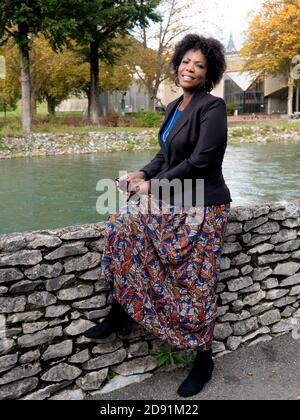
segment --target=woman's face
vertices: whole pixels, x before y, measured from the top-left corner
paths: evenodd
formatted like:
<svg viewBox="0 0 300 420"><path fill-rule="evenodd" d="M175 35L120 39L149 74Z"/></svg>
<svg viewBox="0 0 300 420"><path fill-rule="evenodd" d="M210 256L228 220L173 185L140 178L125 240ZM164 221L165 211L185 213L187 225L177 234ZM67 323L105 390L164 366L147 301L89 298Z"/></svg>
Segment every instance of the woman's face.
<svg viewBox="0 0 300 420"><path fill-rule="evenodd" d="M199 50L188 50L184 56L178 69L178 77L180 86L185 90L191 90L193 91L204 84L206 80L207 70L207 61L205 55Z"/></svg>

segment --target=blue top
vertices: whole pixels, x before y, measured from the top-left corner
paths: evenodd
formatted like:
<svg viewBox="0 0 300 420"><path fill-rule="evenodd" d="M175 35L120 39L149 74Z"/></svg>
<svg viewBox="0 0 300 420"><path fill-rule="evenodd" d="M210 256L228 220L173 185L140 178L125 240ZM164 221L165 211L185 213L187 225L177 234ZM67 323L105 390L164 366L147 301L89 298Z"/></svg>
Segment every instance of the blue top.
<svg viewBox="0 0 300 420"><path fill-rule="evenodd" d="M164 145L166 152L168 152L167 139L168 136L172 128L181 115L183 111L177 109L175 113L169 117L167 124L166 124L164 129L161 134L161 139Z"/></svg>

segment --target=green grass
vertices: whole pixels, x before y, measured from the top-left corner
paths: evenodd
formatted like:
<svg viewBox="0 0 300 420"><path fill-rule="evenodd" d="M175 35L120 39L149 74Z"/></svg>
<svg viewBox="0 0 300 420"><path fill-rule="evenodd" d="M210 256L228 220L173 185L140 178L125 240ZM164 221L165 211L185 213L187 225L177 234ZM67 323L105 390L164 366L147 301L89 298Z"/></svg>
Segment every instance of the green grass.
<svg viewBox="0 0 300 420"><path fill-rule="evenodd" d="M253 129L252 131L251 127L236 127L232 130L230 130L230 133L233 138L238 138L242 137L249 138L253 135Z"/></svg>
<svg viewBox="0 0 300 420"><path fill-rule="evenodd" d="M8 111L6 114L7 117L10 118L12 117L19 118L21 117L21 101L19 101L16 109L12 111ZM39 116L46 116L48 113L47 108L47 104L48 103L44 102L40 104L38 104L37 108L37 112ZM4 112L0 112L0 119L3 118L4 118Z"/></svg>
<svg viewBox="0 0 300 420"><path fill-rule="evenodd" d="M233 144L242 141L256 142L261 141L274 142L272 141L286 140L288 141L299 140L300 132L300 124L295 122L289 122L281 123L275 122L273 123L257 123L253 124L249 123L238 126L239 125L229 125L229 138L228 142Z"/></svg>
<svg viewBox="0 0 300 420"><path fill-rule="evenodd" d="M150 128L148 127L114 127L96 126L84 123L81 118L73 113L63 113L63 115L58 114L54 117L39 117L33 122L32 131L34 133L50 133L59 135L64 134L83 134L91 131L100 132L106 131L113 132L125 131L136 132ZM16 136L21 136L22 132L20 120L18 117L8 117L5 119L0 117L0 135L9 137Z"/></svg>
<svg viewBox="0 0 300 420"><path fill-rule="evenodd" d="M165 367L173 367L180 364L188 365L191 364L195 356L192 352L186 352L175 350L171 345L163 344L156 350L149 353L156 358L158 363L158 368Z"/></svg>
<svg viewBox="0 0 300 420"><path fill-rule="evenodd" d="M119 127L112 127L109 120L104 120L97 126L91 125L84 121L82 112L70 112L58 113L54 116L47 115L47 103L42 103L38 105L37 116L33 122L32 133L50 133L55 135L72 134L84 134L91 131L102 132L116 132L123 131L137 132L151 128L157 131L163 119L163 115L154 112L125 114L127 116L119 118ZM282 122L266 123L262 121L250 122L251 121L240 124L229 122L229 142L235 143L243 139L254 141L259 136L271 138L273 133L279 134L284 133L288 130L294 132L295 136L300 135L300 122ZM16 110L8 112L6 118L4 118L4 113L0 111L0 136L9 137L22 135L21 124L21 108L19 103ZM154 135L150 142L157 145L157 137ZM128 146L130 150L134 146L128 140Z"/></svg>
<svg viewBox="0 0 300 420"><path fill-rule="evenodd" d="M66 112L56 113L54 117L47 114L47 103L38 104L37 117L33 119L32 130L33 133L48 133L60 135L61 134L83 134L92 131L100 132L105 131L113 132L124 131L136 132L151 128L159 127L163 118L162 114L147 113L143 114L141 113L133 114L129 116L121 117L119 127L112 127L104 118L98 126L92 125L83 120L83 112ZM0 135L9 137L22 135L21 122L21 108L19 103L15 111L8 111L5 119L4 112L0 112Z"/></svg>
<svg viewBox="0 0 300 420"><path fill-rule="evenodd" d="M277 131L289 129L299 130L300 132L300 121L298 122L284 121L281 122L275 121L271 123L269 122L267 123L262 121L260 122L248 122L240 124L236 122L229 122L229 124L228 124L230 128L235 129L245 130L245 132L248 132L249 130L253 131L256 129L267 130L271 130L275 128Z"/></svg>

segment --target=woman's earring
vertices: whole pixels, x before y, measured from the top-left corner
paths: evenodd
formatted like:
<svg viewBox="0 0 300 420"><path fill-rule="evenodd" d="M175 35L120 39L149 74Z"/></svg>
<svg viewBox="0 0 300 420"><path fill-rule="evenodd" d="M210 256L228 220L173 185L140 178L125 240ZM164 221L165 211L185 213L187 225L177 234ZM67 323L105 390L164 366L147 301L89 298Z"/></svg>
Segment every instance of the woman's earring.
<svg viewBox="0 0 300 420"><path fill-rule="evenodd" d="M181 87L180 86L178 75L176 75L175 80L175 84L177 87Z"/></svg>
<svg viewBox="0 0 300 420"><path fill-rule="evenodd" d="M214 85L213 81L207 79L204 84L204 89L208 92L212 91L214 89Z"/></svg>

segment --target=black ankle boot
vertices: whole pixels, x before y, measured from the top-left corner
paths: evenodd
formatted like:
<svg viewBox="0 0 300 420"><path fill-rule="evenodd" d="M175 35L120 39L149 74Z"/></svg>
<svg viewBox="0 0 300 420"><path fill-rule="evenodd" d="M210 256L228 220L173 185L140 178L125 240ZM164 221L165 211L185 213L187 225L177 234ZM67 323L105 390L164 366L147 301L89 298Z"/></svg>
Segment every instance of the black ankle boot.
<svg viewBox="0 0 300 420"><path fill-rule="evenodd" d="M198 351L195 359L193 367L191 371L188 376L180 386L177 391L178 395L182 397L187 397L198 394L204 387L206 383L210 381L214 368L214 363L212 357L212 349L207 351Z"/></svg>
<svg viewBox="0 0 300 420"><path fill-rule="evenodd" d="M110 311L104 320L99 324L88 329L84 334L85 337L92 339L102 339L106 338L113 333L117 331L119 326L123 324L125 317L127 320L128 316L127 314L116 300L114 298L112 301L112 307Z"/></svg>

